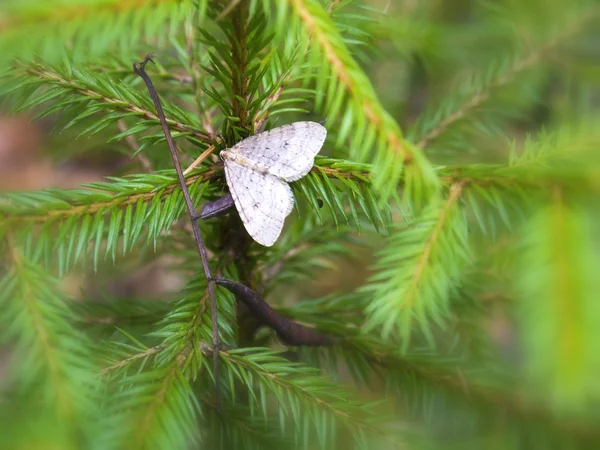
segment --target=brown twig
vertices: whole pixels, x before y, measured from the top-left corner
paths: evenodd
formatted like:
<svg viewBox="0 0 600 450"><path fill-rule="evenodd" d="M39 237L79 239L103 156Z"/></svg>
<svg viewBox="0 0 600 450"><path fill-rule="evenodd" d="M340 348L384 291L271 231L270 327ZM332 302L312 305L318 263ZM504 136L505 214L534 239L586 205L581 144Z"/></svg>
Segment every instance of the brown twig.
<svg viewBox="0 0 600 450"><path fill-rule="evenodd" d="M206 249L202 238L200 232L195 213L195 209L187 187L184 175L180 164L175 146L157 93L148 75L145 71L145 65L152 60L152 55L148 54L142 63L134 63L133 68L135 73L143 79L156 108L158 116L170 150L174 166L176 170L185 201L189 217L191 222L198 251L201 258L205 275L207 282L207 288L211 306L212 329L213 335L213 343L214 348L218 349L220 344L218 328L216 299L214 291L215 283L210 268ZM217 405L218 404L221 411L221 405L218 380L218 351L215 351L213 358L213 372L215 380Z"/></svg>
<svg viewBox="0 0 600 450"><path fill-rule="evenodd" d="M211 145L183 172L184 176L188 174L196 168L209 156L210 156L215 149L215 145Z"/></svg>
<svg viewBox="0 0 600 450"><path fill-rule="evenodd" d="M217 285L224 287L236 296L236 298L243 302L259 321L276 331L283 343L287 345L308 346L323 346L335 344L335 340L331 337L320 333L310 328L303 326L276 312L270 306L259 294L242 284L225 278L218 275L215 279Z"/></svg>

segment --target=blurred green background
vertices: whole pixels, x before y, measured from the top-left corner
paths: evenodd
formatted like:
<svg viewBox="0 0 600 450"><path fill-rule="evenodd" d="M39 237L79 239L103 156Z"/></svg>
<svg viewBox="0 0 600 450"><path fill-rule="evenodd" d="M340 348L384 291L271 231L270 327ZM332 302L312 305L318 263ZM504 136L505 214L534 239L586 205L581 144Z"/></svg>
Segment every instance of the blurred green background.
<svg viewBox="0 0 600 450"><path fill-rule="evenodd" d="M371 88L393 126L384 120L370 124L375 130L390 126L420 156L440 183L440 208L418 208L415 191L422 189L427 200L435 197L424 183L409 191L410 173L391 187L403 200L389 203L395 224L389 234L380 237L368 223L359 239L355 231L331 231L331 238L342 249L329 252L315 237L315 253L303 253L271 297L286 297L280 308L332 331L347 319L333 306L304 306L299 300L341 293L338 302L349 310L346 331L366 328L349 349L291 352L286 358L325 365L337 358L336 383L347 385L359 401L383 401L369 420L385 427L389 435L365 438L340 426L322 425L334 437L325 444L312 435L287 444L291 448L497 448L600 448L600 278L597 274L600 260L600 150L600 4L595 1L499 1L441 0L345 1L249 2L252 11L263 11L274 47L284 48L280 17L288 17L291 41L298 22L311 31L311 11L318 10L332 18L322 35L306 33L309 41L326 49L297 69L307 79L306 86L293 76L289 87L310 89L305 105L288 104L327 118L329 137L324 154L386 167L381 151L355 150L341 132L358 129L357 120L346 121L344 107L334 117L318 106L315 91L335 95L329 83L363 80L342 94L356 115ZM51 355L64 330L53 328L45 339L44 320L63 308L41 301L40 322L31 308L31 327L21 333L23 298L5 294L14 286L11 222L22 213L13 211L11 192L73 188L108 177L170 169L165 144L155 139L138 158L131 155L140 144L137 134L110 141L136 124L123 118L93 136L85 130L99 120L97 114L60 133L63 110L32 120L59 96L46 103L27 100L46 91L24 94L36 79L50 83L54 64L62 63L134 85L129 65L151 49L161 55L154 74L169 101L185 110L194 102L188 79L197 67L208 86L215 82L203 68L212 65L206 52L194 62L185 51L190 26L212 33L219 28L213 12L238 9L240 2L66 0L60 1L21 0L0 2L0 48L2 111L0 131L0 232L3 241L0 345L0 448L52 448L129 447L126 433L115 438L119 417L100 407L105 390L100 373L109 363L96 355L90 356L87 376L68 374L64 393L44 384L70 367L37 366L39 354ZM75 312L69 325L99 347L106 342L129 342L115 326L142 340L152 331L189 280L191 270L182 266L196 256L177 245L188 230L180 223L163 247L142 246L115 263L104 261L97 272L80 265L60 279L59 302ZM263 430L252 421L261 414L235 411L228 418L260 429L260 440L228 441L213 411L195 417L204 440L181 436L134 442L138 448L177 448L173 442L191 442L190 448L273 448L285 433L275 412ZM422 273L419 256L432 254L431 269L417 284L412 342L406 350L401 330L387 342L380 332L400 315L397 306L407 284ZM72 396L91 413L86 419L61 410L62 401ZM270 126L306 119L306 115L293 108L271 118ZM168 415L156 418L161 433L177 435L188 422L171 427ZM280 420L300 430L313 414L308 406L299 418ZM189 163L203 150L181 139L182 152ZM213 107L215 133L232 125ZM344 50L326 44L329 33L341 36ZM97 396L87 399L77 382L92 384ZM283 348L259 334L253 344ZM290 227L290 236L303 236L298 218ZM125 378L120 388L135 396L134 383ZM79 357L62 342L65 360ZM210 48L199 32L195 49ZM58 424L68 416L78 431ZM136 426L125 401L120 410ZM411 238L404 224L424 233ZM334 56L348 53L355 65ZM307 217L305 229L320 229ZM351 353L363 345L367 356ZM317 78L329 66L325 82ZM389 273L378 281L374 273Z"/></svg>

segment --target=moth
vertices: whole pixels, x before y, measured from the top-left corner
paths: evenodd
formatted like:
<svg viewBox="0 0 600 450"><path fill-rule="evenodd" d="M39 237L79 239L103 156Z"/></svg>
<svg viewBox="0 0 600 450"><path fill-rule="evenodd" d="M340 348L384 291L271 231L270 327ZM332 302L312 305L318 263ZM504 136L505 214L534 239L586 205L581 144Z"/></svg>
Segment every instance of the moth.
<svg viewBox="0 0 600 450"><path fill-rule="evenodd" d="M310 171L314 163L314 158L322 148L327 132L321 124L315 122L303 121L275 128L244 139L231 148L221 151L220 155L224 163L224 169L227 183L236 208L247 232L255 241L264 246L272 246L278 238L282 230L285 219L293 210L294 196L288 183L300 179Z"/></svg>

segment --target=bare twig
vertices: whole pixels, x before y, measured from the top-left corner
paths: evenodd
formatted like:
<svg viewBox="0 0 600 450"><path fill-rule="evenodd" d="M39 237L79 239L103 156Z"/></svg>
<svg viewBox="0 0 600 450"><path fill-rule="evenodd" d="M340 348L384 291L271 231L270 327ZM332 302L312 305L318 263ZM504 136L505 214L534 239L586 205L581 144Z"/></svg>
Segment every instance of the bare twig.
<svg viewBox="0 0 600 450"><path fill-rule="evenodd" d="M215 150L215 146L211 145L183 172L184 176L188 174L196 168Z"/></svg>
<svg viewBox="0 0 600 450"><path fill-rule="evenodd" d="M217 285L224 287L231 292L248 307L259 321L276 331L283 343L287 345L300 346L325 346L335 344L335 339L299 324L280 314L273 310L267 302L254 291L242 284L225 278L218 275L215 280Z"/></svg>
<svg viewBox="0 0 600 450"><path fill-rule="evenodd" d="M211 306L212 329L213 335L213 345L218 350L220 343L218 328L216 299L214 291L215 283L210 268L206 249L201 236L195 213L195 209L188 190L183 172L178 158L176 149L157 93L151 80L145 70L145 65L152 60L152 55L148 54L142 63L134 63L133 68L135 73L143 79L156 108L158 116L170 150L173 162L185 200L188 213L193 229L198 251L201 258L206 279L207 279L207 288ZM219 411L222 411L220 398L218 378L218 356L219 352L215 350L213 358L213 371L216 387L216 398Z"/></svg>

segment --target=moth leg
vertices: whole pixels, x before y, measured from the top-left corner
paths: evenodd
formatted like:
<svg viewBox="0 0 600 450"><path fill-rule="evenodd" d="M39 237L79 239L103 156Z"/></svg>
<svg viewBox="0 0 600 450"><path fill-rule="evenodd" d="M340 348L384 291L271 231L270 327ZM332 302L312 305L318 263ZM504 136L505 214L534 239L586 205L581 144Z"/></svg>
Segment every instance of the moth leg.
<svg viewBox="0 0 600 450"><path fill-rule="evenodd" d="M204 205L200 215L194 217L193 220L196 221L199 219L204 220L226 214L234 207L234 201L230 193L228 193L224 196L215 201L209 202Z"/></svg>

